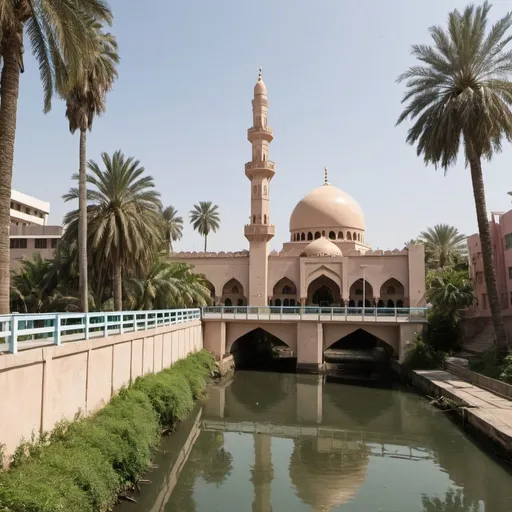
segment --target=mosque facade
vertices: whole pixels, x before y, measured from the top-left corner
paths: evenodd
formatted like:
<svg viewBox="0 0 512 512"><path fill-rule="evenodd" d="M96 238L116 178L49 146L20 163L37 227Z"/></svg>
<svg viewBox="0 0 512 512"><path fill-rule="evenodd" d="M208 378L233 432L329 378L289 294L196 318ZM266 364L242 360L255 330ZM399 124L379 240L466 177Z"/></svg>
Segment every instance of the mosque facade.
<svg viewBox="0 0 512 512"><path fill-rule="evenodd" d="M425 305L425 273L423 245L413 245L407 250L374 250L365 242L365 220L363 212L355 199L329 182L326 168L323 184L300 200L291 214L289 225L290 239L283 244L281 251L269 251L269 243L275 234L275 226L271 223L270 208L271 183L277 167L269 158L269 148L274 136L272 128L267 124L268 105L267 90L260 71L252 102L253 122L248 131L247 137L252 146L252 158L245 166L245 173L250 183L250 223L243 227L250 249L237 252L181 252L173 254L173 258L194 265L194 271L204 275L216 305L235 306L287 306L360 307L364 304L368 307L421 307Z"/></svg>

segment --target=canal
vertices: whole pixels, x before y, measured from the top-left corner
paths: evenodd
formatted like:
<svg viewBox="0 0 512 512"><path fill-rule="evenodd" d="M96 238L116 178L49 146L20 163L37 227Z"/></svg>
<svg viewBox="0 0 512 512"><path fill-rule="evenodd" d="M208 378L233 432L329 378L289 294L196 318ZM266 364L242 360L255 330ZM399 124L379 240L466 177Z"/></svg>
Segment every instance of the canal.
<svg viewBox="0 0 512 512"><path fill-rule="evenodd" d="M512 508L512 474L473 442L442 412L417 395L397 388L387 389L332 383L316 376L276 373L240 371L230 380L212 387L208 397L174 433L164 439L155 460L155 469L149 472L139 492L132 494L138 503L124 502L115 512L304 512L308 511L385 512L510 512Z"/></svg>

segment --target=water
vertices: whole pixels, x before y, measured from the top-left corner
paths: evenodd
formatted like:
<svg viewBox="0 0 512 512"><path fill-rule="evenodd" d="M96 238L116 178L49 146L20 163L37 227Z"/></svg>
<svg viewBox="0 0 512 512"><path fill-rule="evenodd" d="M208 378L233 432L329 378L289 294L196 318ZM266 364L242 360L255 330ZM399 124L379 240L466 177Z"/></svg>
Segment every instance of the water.
<svg viewBox="0 0 512 512"><path fill-rule="evenodd" d="M325 382L320 377L258 372L238 372L231 382L212 388L208 398L175 433L164 440L155 462L159 466L148 474L151 485L141 485L141 493L134 495L138 503L123 503L116 512L304 512L308 511L383 512L510 512L512 508L512 474L468 439L442 412L434 408L419 396L400 390L379 389Z"/></svg>

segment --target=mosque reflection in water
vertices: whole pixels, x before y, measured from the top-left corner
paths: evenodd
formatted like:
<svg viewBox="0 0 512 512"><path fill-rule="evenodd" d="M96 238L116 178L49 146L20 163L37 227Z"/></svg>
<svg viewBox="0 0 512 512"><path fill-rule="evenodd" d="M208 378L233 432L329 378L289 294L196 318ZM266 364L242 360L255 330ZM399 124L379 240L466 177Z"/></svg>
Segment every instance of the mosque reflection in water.
<svg viewBox="0 0 512 512"><path fill-rule="evenodd" d="M321 377L266 373L238 372L231 382L211 389L208 400L176 434L183 440L169 438L170 455L159 461L161 475L155 475L153 489L139 496L135 510L199 512L214 510L231 510L265 512L273 510L354 511L364 510L438 512L509 512L512 508L512 476L472 443L441 413L419 397L402 391L324 383Z"/></svg>

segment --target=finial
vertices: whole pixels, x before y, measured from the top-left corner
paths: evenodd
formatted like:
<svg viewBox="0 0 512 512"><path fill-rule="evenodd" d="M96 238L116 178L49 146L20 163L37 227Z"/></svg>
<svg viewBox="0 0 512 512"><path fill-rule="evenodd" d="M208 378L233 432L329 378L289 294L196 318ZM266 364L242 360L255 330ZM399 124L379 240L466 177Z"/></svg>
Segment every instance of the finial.
<svg viewBox="0 0 512 512"><path fill-rule="evenodd" d="M262 79L262 67L260 64L259 68L258 77L258 81L261 81Z"/></svg>
<svg viewBox="0 0 512 512"><path fill-rule="evenodd" d="M326 166L324 169L324 185L329 185L328 178L328 170Z"/></svg>

